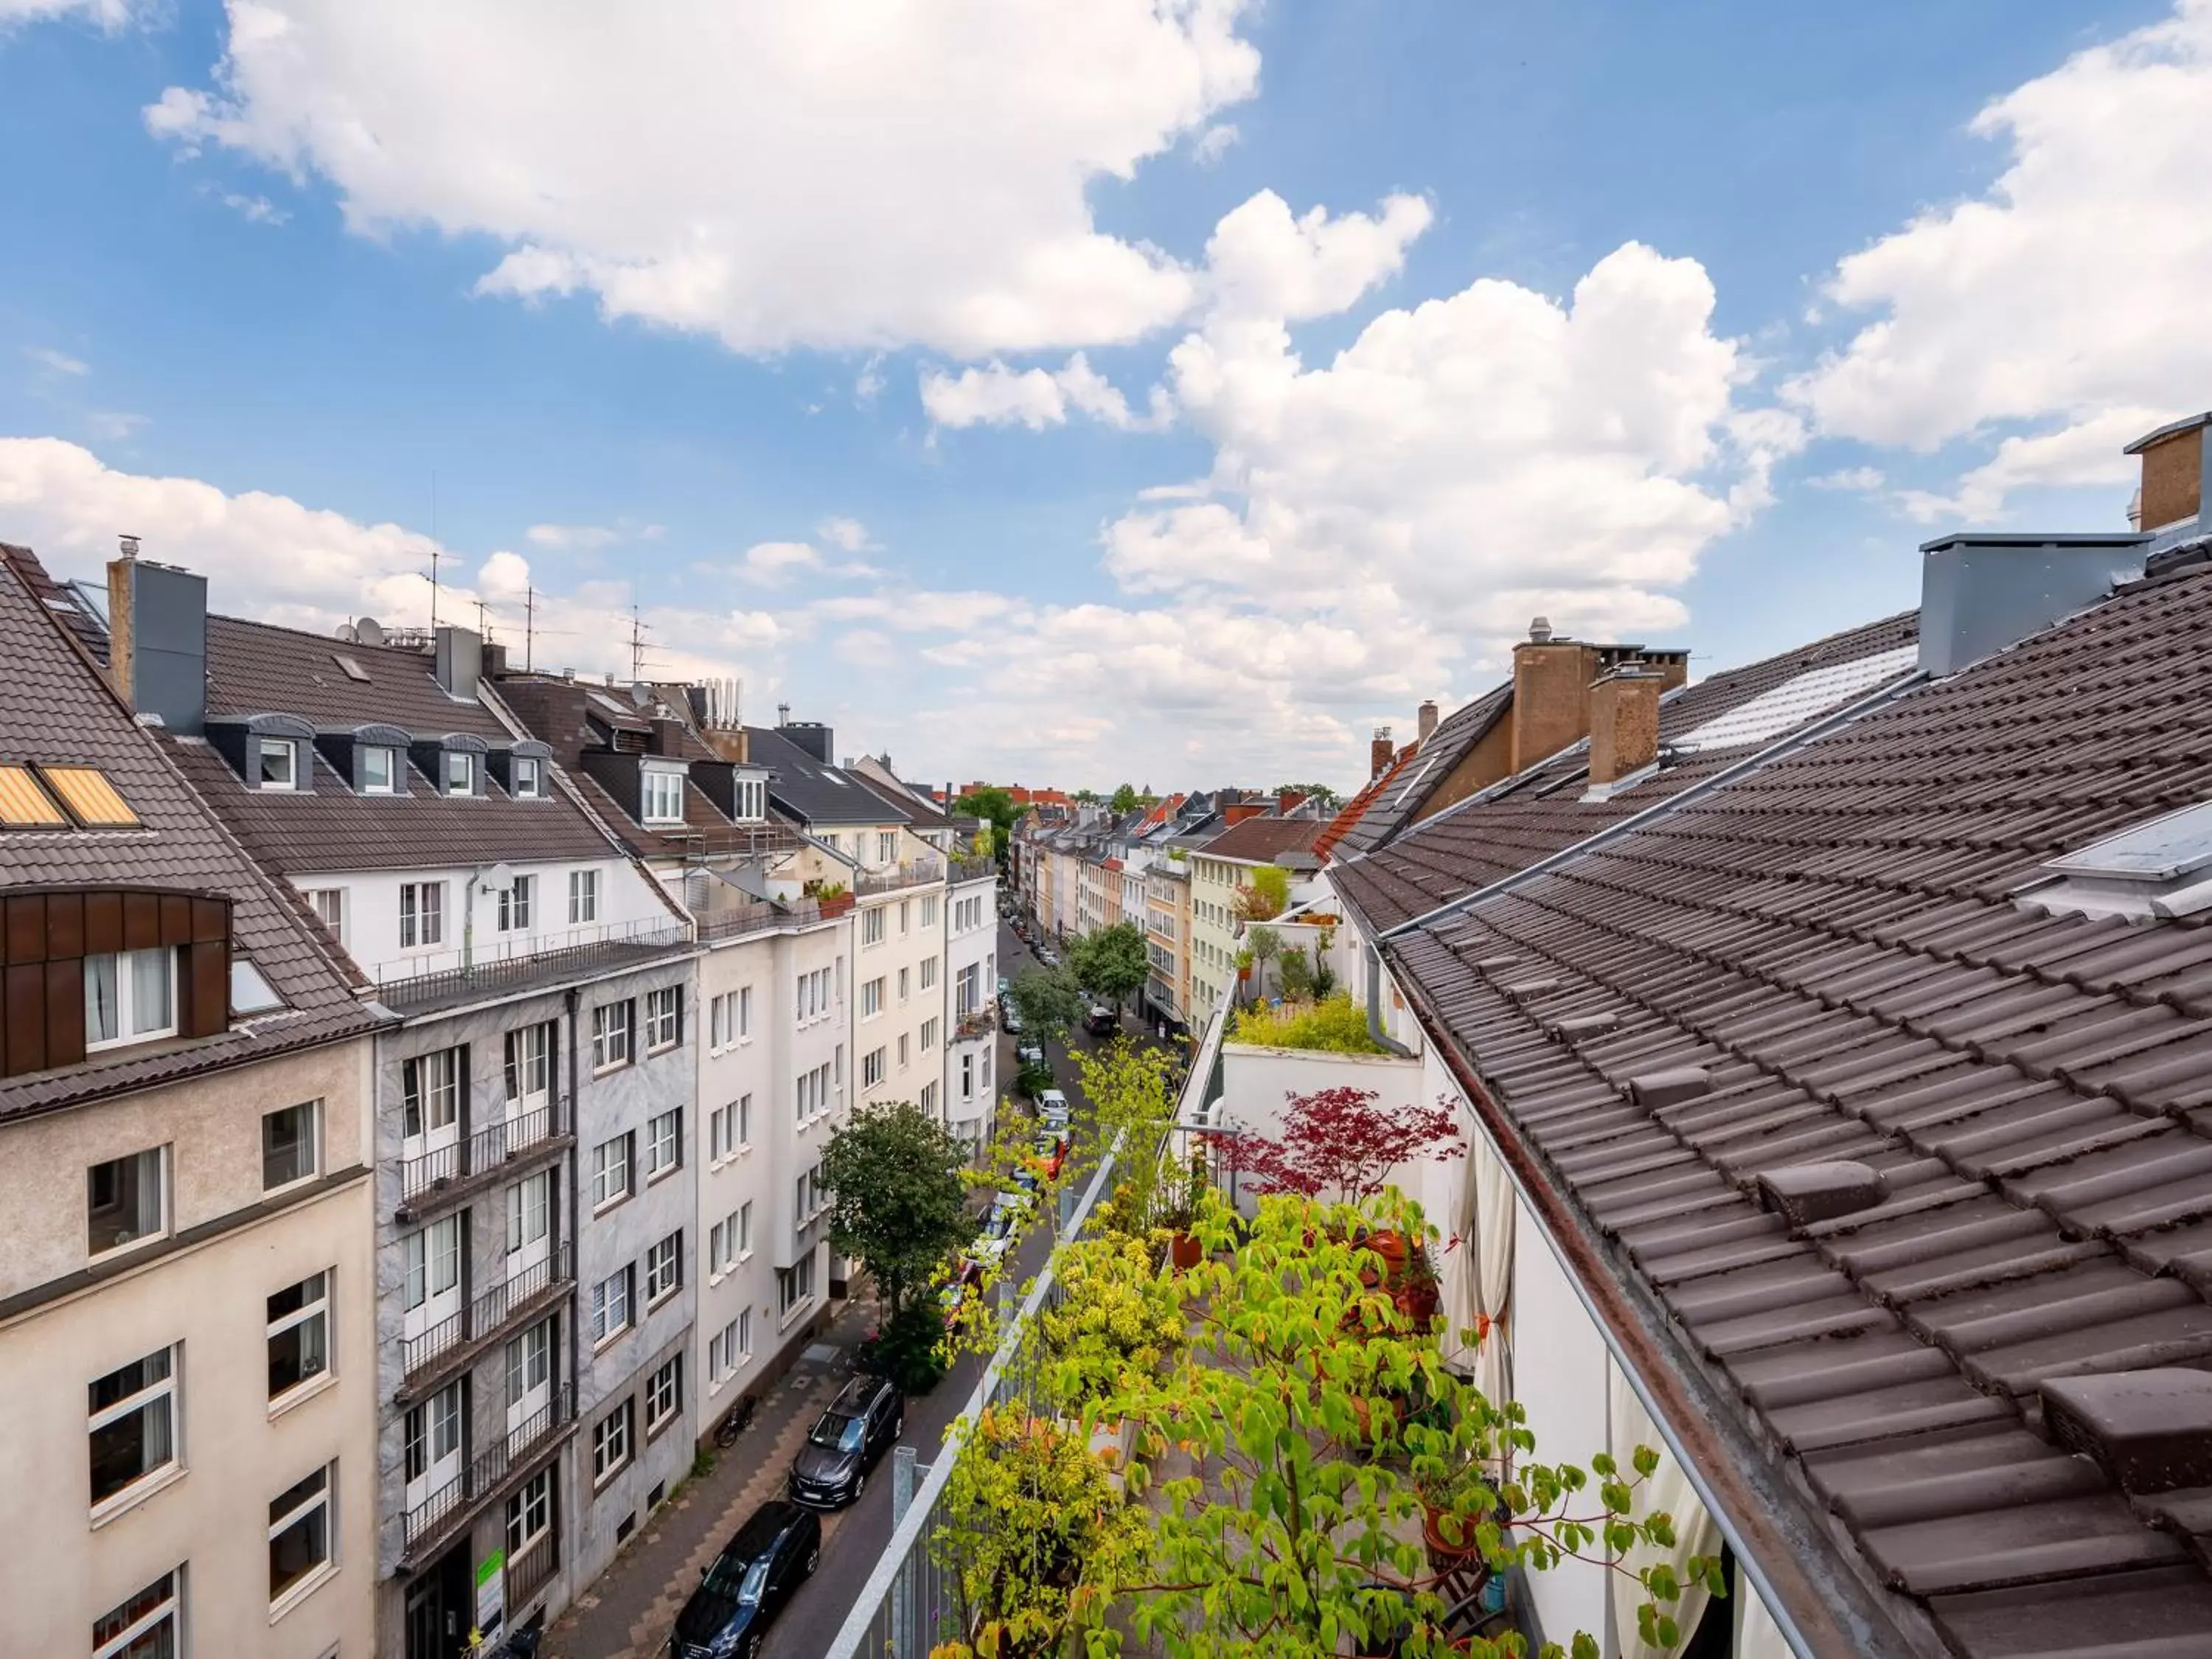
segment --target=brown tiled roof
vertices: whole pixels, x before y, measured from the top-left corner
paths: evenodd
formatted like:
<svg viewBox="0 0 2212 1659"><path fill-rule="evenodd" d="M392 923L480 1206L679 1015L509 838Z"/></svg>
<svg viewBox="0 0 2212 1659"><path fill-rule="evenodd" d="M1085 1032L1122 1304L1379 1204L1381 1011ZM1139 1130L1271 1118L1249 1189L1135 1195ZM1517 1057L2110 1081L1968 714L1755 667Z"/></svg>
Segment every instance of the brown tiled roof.
<svg viewBox="0 0 2212 1659"><path fill-rule="evenodd" d="M1342 837L1343 850L1347 856L1370 852L1389 842L1413 823L1419 810L1479 742L1511 710L1514 687L1510 678L1467 704L1440 722L1427 741L1412 747L1411 760L1393 770L1392 780Z"/></svg>
<svg viewBox="0 0 2212 1659"><path fill-rule="evenodd" d="M1583 801L1588 779L1588 744L1581 743L1417 825L1377 852L1331 866L1336 886L1376 933L1389 929L1480 889L1631 816L1664 802L1757 750L1757 744L1696 751L1600 801ZM1665 697L1660 707L1661 747L1807 672L1901 650L1917 640L1917 613L1907 611L1743 667L1709 677ZM1836 705L1807 708L1798 724L1808 724Z"/></svg>
<svg viewBox="0 0 2212 1659"><path fill-rule="evenodd" d="M1737 1413L1747 1442L1771 1449L1778 1487L1808 1492L1868 1578L1923 1613L1959 1656L2204 1651L2212 1626L2212 1489L2130 1498L2045 1432L2037 1389L2046 1379L2167 1365L2212 1367L2212 925L2048 915L2013 898L2045 860L2212 794L2212 572L2146 583L2026 643L1892 703L1648 824L1384 946L1425 1024L1490 1102L1484 1113L1618 1280L1663 1310L1663 1352ZM1855 1160L1881 1173L1887 1195L1871 1207L1796 1226L1760 1203L1759 1175L1816 1160ZM1672 1103L1642 1103L1632 1080L1686 1066L1706 1075Z"/></svg>
<svg viewBox="0 0 2212 1659"><path fill-rule="evenodd" d="M436 683L429 653L388 647L369 647L245 619L211 616L207 620L209 714L283 713L299 715L320 729L349 728L370 720L396 726L421 738L461 732L474 734L495 747L511 742L511 735L481 702L451 697ZM354 680L337 665L340 654L355 660L370 678L367 683Z"/></svg>
<svg viewBox="0 0 2212 1659"><path fill-rule="evenodd" d="M1347 834L1357 826L1380 794L1398 779L1415 752L1413 744L1400 749L1390 764L1379 772L1339 811L1316 840L1312 849L1316 857L1326 859L1334 854Z"/></svg>
<svg viewBox="0 0 2212 1659"><path fill-rule="evenodd" d="M1327 826L1325 821L1315 817L1291 818L1269 816L1248 818L1208 841L1201 850L1206 856L1265 863L1287 854L1309 852L1316 838Z"/></svg>
<svg viewBox="0 0 2212 1659"><path fill-rule="evenodd" d="M207 811L167 761L153 734L137 726L83 653L60 629L25 575L37 562L15 549L0 573L0 758L89 764L101 769L143 823L137 830L0 831L0 886L53 884L137 884L228 894L233 899L233 940L289 1006L285 1011L257 1017L219 1036L133 1052L0 1082L0 1117L58 1107L129 1089L140 1088L371 1030L375 1023L296 914Z"/></svg>

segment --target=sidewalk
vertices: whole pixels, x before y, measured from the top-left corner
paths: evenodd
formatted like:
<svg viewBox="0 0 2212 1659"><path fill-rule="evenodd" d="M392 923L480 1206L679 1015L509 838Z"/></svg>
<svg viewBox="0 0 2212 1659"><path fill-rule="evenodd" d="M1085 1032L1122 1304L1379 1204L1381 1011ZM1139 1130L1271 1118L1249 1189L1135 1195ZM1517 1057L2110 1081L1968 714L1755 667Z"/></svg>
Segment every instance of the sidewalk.
<svg viewBox="0 0 2212 1659"><path fill-rule="evenodd" d="M604 1574L584 1590L548 1631L542 1650L544 1659L647 1659L664 1652L674 1620L708 1564L739 1524L759 1504L783 1492L786 1474L814 1419L835 1395L842 1380L827 1363L801 1358L762 1399L753 1423L703 1477L686 1481L629 1543ZM857 1341L873 1322L873 1300L863 1296L849 1301L817 1341L843 1348ZM825 1545L844 1516L823 1516Z"/></svg>

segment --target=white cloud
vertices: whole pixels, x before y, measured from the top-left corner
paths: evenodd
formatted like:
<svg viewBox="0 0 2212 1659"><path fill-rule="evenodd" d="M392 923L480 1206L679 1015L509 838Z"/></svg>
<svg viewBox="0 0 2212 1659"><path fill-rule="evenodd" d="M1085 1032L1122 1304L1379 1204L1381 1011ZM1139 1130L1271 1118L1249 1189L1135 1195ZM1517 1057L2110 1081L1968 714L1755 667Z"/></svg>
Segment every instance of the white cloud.
<svg viewBox="0 0 2212 1659"><path fill-rule="evenodd" d="M855 554L874 549L878 545L872 538L865 525L856 519L846 516L831 516L817 526L817 534L823 541L845 553Z"/></svg>
<svg viewBox="0 0 2212 1659"><path fill-rule="evenodd" d="M797 573L819 569L823 562L817 549L806 543L767 542L750 546L739 562L740 573L748 580L766 586L779 586Z"/></svg>
<svg viewBox="0 0 2212 1659"><path fill-rule="evenodd" d="M1866 494L1879 489L1885 483L1885 475L1879 469L1863 465L1838 471L1805 479L1808 488Z"/></svg>
<svg viewBox="0 0 2212 1659"><path fill-rule="evenodd" d="M116 410L94 410L85 416L85 426L95 438L108 441L118 441L127 439L147 423L149 417L138 413Z"/></svg>
<svg viewBox="0 0 2212 1659"><path fill-rule="evenodd" d="M540 524L529 526L524 534L532 544L553 551L590 553L625 543L658 540L665 533L663 526L654 524L640 524L624 520L612 526Z"/></svg>
<svg viewBox="0 0 2212 1659"><path fill-rule="evenodd" d="M763 8L690 0L615 12L511 0L459 9L428 0L230 0L228 48L210 88L172 87L144 114L149 131L188 149L217 145L336 187L350 225L365 234L413 227L492 238L507 250L479 289L530 300L586 292L607 316L709 333L741 352L923 344L961 357L1131 340L1177 319L1194 299L1193 276L1165 253L1099 231L1085 194L1094 180L1125 179L1257 89L1259 54L1237 33L1246 0L1091 0L1079 7L1038 7L1024 0L958 0L896 9L860 0Z"/></svg>
<svg viewBox="0 0 2212 1659"><path fill-rule="evenodd" d="M113 31L131 21L137 13L145 9L142 0L0 0L0 31L13 25L81 15L105 30Z"/></svg>
<svg viewBox="0 0 2212 1659"><path fill-rule="evenodd" d="M2122 482L2130 473L2116 444L2174 416L2203 409L2212 377L2212 317L2204 276L2212 258L2212 0L2181 0L2171 18L2075 56L1988 105L1971 131L2008 145L2009 166L1983 196L1923 212L1902 228L1840 261L1825 291L1832 307L1877 314L1847 344L1786 388L1822 433L1925 451L1960 437L1990 438L2021 425L1948 496L1915 497L1919 511L1989 516L2021 485Z"/></svg>
<svg viewBox="0 0 2212 1659"><path fill-rule="evenodd" d="M1085 354L1078 351L1056 372L1037 368L1016 372L994 359L985 367L967 368L956 377L930 369L921 376L921 399L933 424L955 429L980 424L1025 426L1033 431L1065 424L1073 414L1080 414L1119 430L1158 430L1172 422L1173 410L1163 388L1154 388L1148 414L1134 415L1123 394L1091 368Z"/></svg>
<svg viewBox="0 0 2212 1659"><path fill-rule="evenodd" d="M24 356L43 371L53 374L79 377L89 374L89 365L82 360L51 348L42 347L26 347Z"/></svg>
<svg viewBox="0 0 2212 1659"><path fill-rule="evenodd" d="M228 192L222 196L222 204L252 222L280 226L289 222L290 216L288 211L278 208L264 196Z"/></svg>
<svg viewBox="0 0 2212 1659"><path fill-rule="evenodd" d="M1201 132L1192 146L1193 158L1202 166L1211 166L1240 139L1239 130L1232 124L1222 123L1212 125Z"/></svg>
<svg viewBox="0 0 2212 1659"><path fill-rule="evenodd" d="M829 559L816 544L796 542L763 542L748 548L737 562L737 574L760 586L780 586L799 575L850 580L880 574L875 567L856 557ZM822 542L842 552L851 554L877 547L859 520L835 516L824 521L816 532Z"/></svg>

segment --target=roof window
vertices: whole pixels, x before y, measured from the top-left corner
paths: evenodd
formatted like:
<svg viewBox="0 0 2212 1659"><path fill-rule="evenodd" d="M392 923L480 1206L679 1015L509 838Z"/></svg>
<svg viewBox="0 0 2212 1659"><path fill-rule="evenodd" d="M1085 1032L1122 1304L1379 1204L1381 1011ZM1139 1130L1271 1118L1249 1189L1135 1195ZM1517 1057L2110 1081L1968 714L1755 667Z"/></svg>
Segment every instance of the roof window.
<svg viewBox="0 0 2212 1659"><path fill-rule="evenodd" d="M372 683L370 675L357 659L343 653L332 653L332 659L349 680L363 684Z"/></svg>
<svg viewBox="0 0 2212 1659"><path fill-rule="evenodd" d="M258 769L253 781L260 790L290 791L297 788L300 771L297 744L292 739L263 737L257 744Z"/></svg>
<svg viewBox="0 0 2212 1659"><path fill-rule="evenodd" d="M39 770L45 781L77 820L88 828L137 828L141 821L100 769L86 766L40 765Z"/></svg>
<svg viewBox="0 0 2212 1659"><path fill-rule="evenodd" d="M244 956L234 955L230 960L228 999L232 1012L242 1015L267 1012L286 1006L254 964Z"/></svg>
<svg viewBox="0 0 2212 1659"><path fill-rule="evenodd" d="M2174 811L2046 861L2041 867L2051 874L2019 892L2020 902L2054 911L2142 920L2187 916L2212 907L2212 801Z"/></svg>
<svg viewBox="0 0 2212 1659"><path fill-rule="evenodd" d="M684 770L644 769L641 780L641 821L647 824L677 823L684 821L684 792L685 775Z"/></svg>
<svg viewBox="0 0 2212 1659"><path fill-rule="evenodd" d="M0 765L0 828L67 828L68 821L40 786L28 768L18 765Z"/></svg>

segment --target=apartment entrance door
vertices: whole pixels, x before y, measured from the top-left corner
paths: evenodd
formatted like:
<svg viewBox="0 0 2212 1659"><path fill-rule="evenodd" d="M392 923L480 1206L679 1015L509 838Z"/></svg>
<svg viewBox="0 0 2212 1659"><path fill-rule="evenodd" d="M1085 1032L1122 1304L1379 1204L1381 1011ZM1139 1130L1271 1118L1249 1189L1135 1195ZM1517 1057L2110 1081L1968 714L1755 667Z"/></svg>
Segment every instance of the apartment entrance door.
<svg viewBox="0 0 2212 1659"><path fill-rule="evenodd" d="M464 1539L410 1583L407 1593L405 1659L458 1659L465 1653L472 1615L468 1541Z"/></svg>

